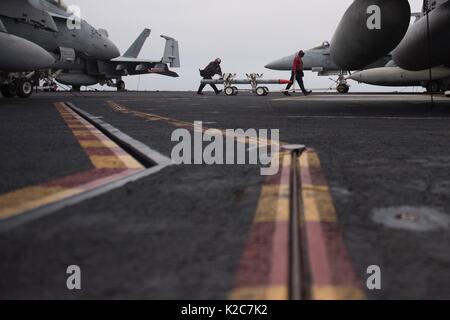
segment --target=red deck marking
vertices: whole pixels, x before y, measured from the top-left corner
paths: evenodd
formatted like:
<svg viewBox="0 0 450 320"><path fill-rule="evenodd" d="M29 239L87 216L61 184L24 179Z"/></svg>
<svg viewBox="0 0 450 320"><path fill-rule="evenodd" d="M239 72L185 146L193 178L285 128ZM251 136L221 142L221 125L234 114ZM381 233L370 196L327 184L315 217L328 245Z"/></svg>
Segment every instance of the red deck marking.
<svg viewBox="0 0 450 320"><path fill-rule="evenodd" d="M261 194L256 211L255 220L251 230L249 239L237 272L235 287L229 298L233 300L288 300L289 260L289 188L290 166L290 155L282 155L282 167L278 175L268 178L262 188Z"/></svg>
<svg viewBox="0 0 450 320"><path fill-rule="evenodd" d="M307 150L300 158L300 167L302 186L302 194L304 206L303 215L304 224L302 229L306 240L307 258L311 280L310 297L314 300L360 300L366 298L360 282L355 272L347 251L343 237L338 224L337 217L325 176L321 168L319 158L314 150Z"/></svg>
<svg viewBox="0 0 450 320"><path fill-rule="evenodd" d="M66 199L111 183L145 170L145 168L116 144L104 135L93 126L62 103L59 103L55 105L63 120L65 121L93 164L93 169L70 176L60 178L37 185L28 187L5 194L0 196L0 220L10 218L34 209Z"/></svg>

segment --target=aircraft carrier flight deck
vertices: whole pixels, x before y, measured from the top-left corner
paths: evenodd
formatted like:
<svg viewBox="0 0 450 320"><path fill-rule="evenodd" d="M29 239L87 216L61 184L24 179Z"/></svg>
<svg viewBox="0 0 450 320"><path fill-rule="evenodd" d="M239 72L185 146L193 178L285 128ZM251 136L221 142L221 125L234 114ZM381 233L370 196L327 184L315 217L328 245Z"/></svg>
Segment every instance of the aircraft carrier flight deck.
<svg viewBox="0 0 450 320"><path fill-rule="evenodd" d="M450 166L450 99L435 95L432 107L429 94L351 94L345 95L318 93L305 97L274 94L263 97L242 93L235 97L217 96L211 93L199 96L192 92L85 92L63 93L36 93L32 99L0 99L1 182L0 187L0 299L274 299L284 299L296 286L286 269L298 250L308 281L301 281L302 292L310 298L403 299L444 299L450 296L449 258ZM259 165L177 165L170 160L176 143L172 138L173 131L181 128L195 136L199 120L206 129L279 129L281 167L276 176L261 176ZM79 265L83 273L83 291L68 291L66 285L68 265ZM374 265L381 267L383 290L371 290L367 287L368 267ZM300 224L300 244L293 240L288 228ZM293 212L292 199L299 194L300 222ZM302 149L291 155L283 146Z"/></svg>

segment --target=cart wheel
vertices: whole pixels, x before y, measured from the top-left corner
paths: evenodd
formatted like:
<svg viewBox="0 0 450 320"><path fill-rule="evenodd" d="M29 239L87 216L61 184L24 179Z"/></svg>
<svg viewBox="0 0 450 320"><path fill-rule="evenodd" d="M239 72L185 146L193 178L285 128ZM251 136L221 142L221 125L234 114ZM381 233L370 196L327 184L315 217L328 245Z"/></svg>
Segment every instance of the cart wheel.
<svg viewBox="0 0 450 320"><path fill-rule="evenodd" d="M266 95L266 91L264 87L258 87L256 90L256 94L259 96L264 96Z"/></svg>
<svg viewBox="0 0 450 320"><path fill-rule="evenodd" d="M239 91L240 90L236 87L232 87L233 91L233 95L235 96L238 95Z"/></svg>
<svg viewBox="0 0 450 320"><path fill-rule="evenodd" d="M234 91L233 87L226 87L224 91L225 93L225 95L230 96L234 95Z"/></svg>

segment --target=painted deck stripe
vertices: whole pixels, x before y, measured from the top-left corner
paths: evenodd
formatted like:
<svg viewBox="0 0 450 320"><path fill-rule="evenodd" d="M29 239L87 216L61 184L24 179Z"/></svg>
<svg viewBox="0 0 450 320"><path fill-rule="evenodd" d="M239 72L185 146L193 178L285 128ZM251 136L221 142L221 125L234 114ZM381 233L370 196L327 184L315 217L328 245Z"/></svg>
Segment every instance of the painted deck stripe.
<svg viewBox="0 0 450 320"><path fill-rule="evenodd" d="M263 186L255 215L254 222L244 253L238 268L235 287L228 297L233 300L284 300L289 299L289 228L290 207L289 200L290 189L291 155L283 154L281 160L283 164L280 173L276 176L269 178ZM318 300L364 299L365 295L356 276L337 223L337 216L327 183L322 171L319 158L313 150L308 150L300 159L300 173L302 184L300 197L304 207L302 214L303 228L311 277L308 290L311 299ZM200 130L194 124L149 113L135 111L111 101L107 104L115 111L136 116L149 121L164 122L176 127L196 131ZM239 142L251 145L258 143L272 143L267 140L243 140ZM226 131L217 129L226 137ZM210 129L203 127L203 132Z"/></svg>
<svg viewBox="0 0 450 320"><path fill-rule="evenodd" d="M55 106L63 118L69 126L76 124L77 129L71 131L78 140L85 141L96 142L98 146L92 147L88 147L82 142L80 142L80 146L85 150L95 168L102 169L107 168L140 169L144 169L143 166L97 129L79 115L62 103L57 103ZM109 155L96 155L94 150L98 150L97 154L102 150L109 150ZM84 127L84 129L80 129L80 127Z"/></svg>
<svg viewBox="0 0 450 320"><path fill-rule="evenodd" d="M254 221L248 242L237 272L235 287L228 297L232 300L288 300L289 296L289 220L290 216L289 191L291 160L290 154L281 154L282 167L278 175L268 178L266 182L262 187L260 198L257 207Z"/></svg>
<svg viewBox="0 0 450 320"><path fill-rule="evenodd" d="M182 128L196 132L200 132L200 128L189 122L161 116L154 114L137 111L132 110L113 101L107 101L108 106L114 111L126 114L131 114L146 120L154 122L162 122L167 123L173 126L178 128ZM205 133L209 130L217 130L221 132L224 138L234 139L238 142L248 145L252 146L256 145L260 147L268 146L272 145L279 146L283 144L275 141L259 138L237 138L233 135L229 134L226 130L206 127L202 125L202 132Z"/></svg>
<svg viewBox="0 0 450 320"><path fill-rule="evenodd" d="M309 148L300 158L299 162L302 185L301 195L303 202L303 222L302 231L304 235L308 266L311 279L310 297L314 300L361 300L366 298L347 252L344 240L338 224L337 215L317 153Z"/></svg>
<svg viewBox="0 0 450 320"><path fill-rule="evenodd" d="M302 205L299 229L302 236L302 264L304 268L302 283L307 286L304 290L306 298L313 300L358 300L365 299L364 291L355 273L339 228L337 216L328 185L322 170L319 157L314 150L309 149L301 155L298 165L301 184L298 196ZM235 287L228 297L233 300L289 300L290 272L289 267L290 255L290 189L292 156L290 154L280 154L282 167L278 175L267 179L262 188L249 238L237 271Z"/></svg>
<svg viewBox="0 0 450 320"><path fill-rule="evenodd" d="M5 194L0 196L0 220L5 220L21 214L89 191L136 174L145 170L143 166L112 141L85 120L62 103L57 103L55 106L89 158L94 167L92 170L61 178L37 185L28 187Z"/></svg>

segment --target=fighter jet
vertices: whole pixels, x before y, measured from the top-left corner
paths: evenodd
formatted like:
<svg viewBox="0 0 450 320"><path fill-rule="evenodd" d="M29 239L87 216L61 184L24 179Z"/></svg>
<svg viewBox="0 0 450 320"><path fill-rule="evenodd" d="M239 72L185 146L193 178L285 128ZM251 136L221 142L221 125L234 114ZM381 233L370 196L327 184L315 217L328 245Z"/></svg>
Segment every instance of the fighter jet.
<svg viewBox="0 0 450 320"><path fill-rule="evenodd" d="M172 77L178 77L178 74L170 70L168 66L176 68L180 67L178 43L175 39L162 35L166 42L163 58L158 61L139 59L138 56L147 38L149 37L151 30L145 29L123 56L111 59L106 61L100 60L91 61L88 59L77 68L70 67L57 75L56 81L65 85L71 85L75 91L79 91L81 86L88 86L98 84L103 85L107 85L111 87L116 87L118 91L125 91L125 83L122 79L122 76L140 75L147 74L157 74ZM112 80L116 80L115 84Z"/></svg>
<svg viewBox="0 0 450 320"><path fill-rule="evenodd" d="M408 0L354 0L343 17L334 35L330 46L326 50L322 47L322 52L310 50L305 57L305 68L311 67L308 55L321 57L314 67L327 66L331 60L338 70L348 70L359 71L346 78L340 73L338 83L338 92L348 92L348 87L346 81L350 79L369 84L396 86L416 86L421 85L434 92L448 90L450 81L448 74L450 66L450 45L447 40L450 36L450 0L424 0L422 12L418 14L412 13ZM270 64L266 67L278 70L289 70L293 55ZM416 17L415 23L410 27L411 15ZM334 67L329 65L330 71Z"/></svg>
<svg viewBox="0 0 450 320"><path fill-rule="evenodd" d="M355 0L346 12L339 25L333 38L331 49L331 56L338 66L344 69L350 69L357 70L387 54L392 51L393 63L397 68L397 75L403 74L416 77L419 73L428 70L428 80L427 87L438 87L445 84L438 79L433 78L433 73L440 75L442 70L433 69L441 67L450 68L450 44L448 40L450 36L450 0L425 0L423 4L423 15L409 28L411 9L408 0ZM401 70L416 72L407 74ZM378 23L371 23L378 20Z"/></svg>
<svg viewBox="0 0 450 320"><path fill-rule="evenodd" d="M410 28L401 42L394 50L392 54L393 58L389 65L383 68L376 68L368 70L364 70L353 74L347 78L363 83L384 86L422 86L426 88L428 92L444 92L450 89L450 61L448 57L450 53L450 47L446 41L441 40L450 37L450 2L434 0L428 3L424 2L423 11L418 14L414 14L416 20Z"/></svg>
<svg viewBox="0 0 450 320"><path fill-rule="evenodd" d="M83 19L75 16L61 0L0 0L0 90L4 97L29 97L41 79L56 79L65 84L71 85L75 90L79 90L82 85L104 84L115 87L120 90L126 89L122 77L127 75L142 74L159 74L174 77L179 75L169 70L169 66L174 67L180 67L178 43L175 39L165 36L166 46L163 58L158 61L143 60L136 58L150 32L147 28L122 57L117 47L108 37L107 31L102 29L96 29Z"/></svg>
<svg viewBox="0 0 450 320"><path fill-rule="evenodd" d="M330 52L330 43L326 41L319 46L305 51L305 55L303 59L304 65L304 70L315 72L317 72L319 76L338 76L337 85L337 91L340 93L349 93L349 87L345 75L349 74L351 70L344 70L337 65L332 58ZM287 71L292 69L292 66L296 53L291 55L274 61L264 67L273 70ZM373 68L385 66L392 58L390 55L386 55L386 56L366 67L369 68Z"/></svg>

